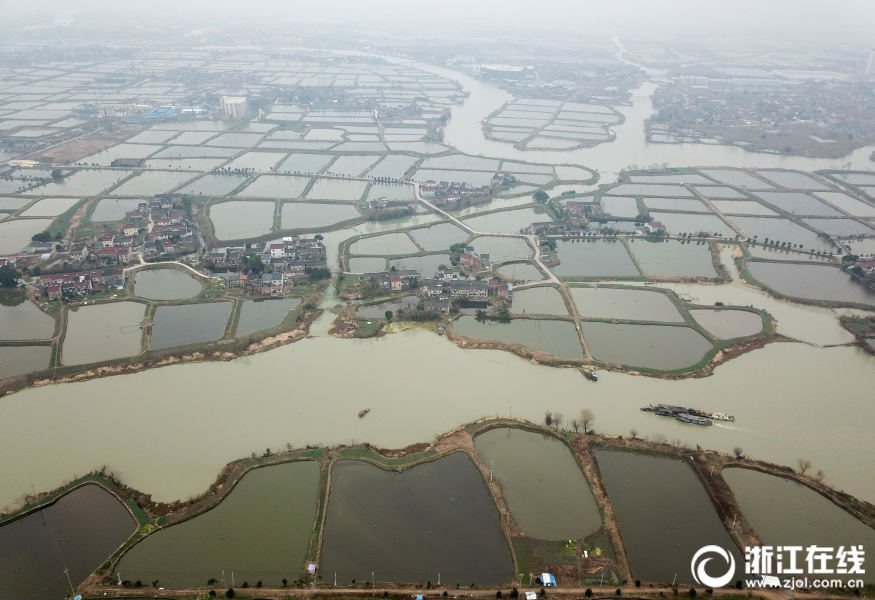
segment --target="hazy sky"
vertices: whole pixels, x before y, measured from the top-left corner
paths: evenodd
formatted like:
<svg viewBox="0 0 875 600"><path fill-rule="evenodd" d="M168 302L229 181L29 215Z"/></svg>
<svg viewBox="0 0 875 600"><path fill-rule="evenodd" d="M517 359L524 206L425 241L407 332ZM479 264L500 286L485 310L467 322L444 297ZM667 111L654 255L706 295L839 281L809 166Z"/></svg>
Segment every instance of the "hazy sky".
<svg viewBox="0 0 875 600"><path fill-rule="evenodd" d="M14 0L0 0L0 27L9 32L24 26L81 28L104 27L216 27L226 31L244 27L250 28L261 19L266 27L288 29L289 34L306 34L309 27L337 26L341 28L402 26L401 32L415 35L418 27L424 34L455 31L509 34L521 28L575 32L611 30L624 33L667 34L681 38L709 37L722 32L733 35L809 43L813 46L839 44L875 45L875 2L871 0L725 0L439 0L250 0L246 2L218 0L152 0L140 4L115 0Z"/></svg>

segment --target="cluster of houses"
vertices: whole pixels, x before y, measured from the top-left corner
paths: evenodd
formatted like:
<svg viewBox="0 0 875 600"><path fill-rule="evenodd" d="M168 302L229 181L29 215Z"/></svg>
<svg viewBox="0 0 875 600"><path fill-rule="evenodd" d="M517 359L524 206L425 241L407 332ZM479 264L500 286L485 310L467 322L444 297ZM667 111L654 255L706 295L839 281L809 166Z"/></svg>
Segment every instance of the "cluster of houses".
<svg viewBox="0 0 875 600"><path fill-rule="evenodd" d="M314 269L327 269L325 247L319 239L289 236L283 238L281 242L268 242L214 250L207 256L214 272L235 272L239 273L228 278L229 286L243 288L252 293L260 293L270 295L282 295L284 286L292 280L307 278ZM245 273L240 271L249 270L250 261L254 256L260 259L264 272L252 271Z"/></svg>
<svg viewBox="0 0 875 600"><path fill-rule="evenodd" d="M59 300L65 297L74 297L86 295L98 288L108 288L112 287L123 288L125 283L125 271L120 267L70 273L46 274L40 276L40 283L50 300Z"/></svg>
<svg viewBox="0 0 875 600"><path fill-rule="evenodd" d="M488 279L478 279L472 276L467 276L459 270L447 268L439 268L432 278L422 279L419 272L412 270L397 270L362 274L362 280L376 282L385 290L391 292L399 292L415 290L424 301L424 309L447 315L452 304L459 301L464 302L482 303L483 308L487 306L491 297L500 302L508 301L512 295L512 286L506 282L497 278Z"/></svg>
<svg viewBox="0 0 875 600"><path fill-rule="evenodd" d="M420 194L424 197L428 197L437 205L445 205L453 203L457 203L462 200L469 198L489 197L492 193L491 186L486 186L474 187L472 184L464 182L452 182L428 180L420 184Z"/></svg>

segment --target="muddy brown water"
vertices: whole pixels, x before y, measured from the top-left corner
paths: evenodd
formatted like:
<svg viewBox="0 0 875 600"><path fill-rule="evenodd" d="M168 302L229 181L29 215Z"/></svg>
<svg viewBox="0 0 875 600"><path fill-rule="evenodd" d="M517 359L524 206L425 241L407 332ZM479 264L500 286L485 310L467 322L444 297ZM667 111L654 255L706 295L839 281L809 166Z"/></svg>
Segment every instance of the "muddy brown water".
<svg viewBox="0 0 875 600"><path fill-rule="evenodd" d="M569 449L554 437L512 428L496 428L475 437L476 449L484 463L499 483L514 520L524 533L535 538L555 541L581 538L598 530L602 523L600 512L584 475Z"/></svg>
<svg viewBox="0 0 875 600"><path fill-rule="evenodd" d="M98 485L85 485L67 494L48 507L0 527L0 599L55 600L64 597L70 590L65 570L69 568L69 575L73 585L77 586L108 558L125 540L137 530L137 523L119 500Z"/></svg>
<svg viewBox="0 0 875 600"><path fill-rule="evenodd" d="M252 587L260 580L266 585L282 585L282 579L296 580L302 571L316 516L319 467L315 461L302 461L260 468L247 473L226 498L213 509L189 520L154 533L134 546L123 556L116 569L125 580L159 581L159 585L178 587L187 586L205 586L211 577L221 582L224 571L226 587L230 587L232 571L238 587L246 580Z"/></svg>
<svg viewBox="0 0 875 600"><path fill-rule="evenodd" d="M343 582L375 580L409 582L440 582L445 585L492 585L513 580L513 566L507 542L500 529L499 514L481 475L467 455L458 453L397 473L383 470L373 465L357 461L340 461L334 465L322 547L321 574L323 580Z"/></svg>
<svg viewBox="0 0 875 600"><path fill-rule="evenodd" d="M730 552L734 559L738 579L742 578L744 564L701 484L690 467L680 461L615 451L597 451L597 458L622 534L634 577L643 581L673 582L674 578L681 585L694 582L690 564L694 554L703 546L715 544ZM711 576L719 576L726 572L727 565L720 557L711 560L706 571Z"/></svg>

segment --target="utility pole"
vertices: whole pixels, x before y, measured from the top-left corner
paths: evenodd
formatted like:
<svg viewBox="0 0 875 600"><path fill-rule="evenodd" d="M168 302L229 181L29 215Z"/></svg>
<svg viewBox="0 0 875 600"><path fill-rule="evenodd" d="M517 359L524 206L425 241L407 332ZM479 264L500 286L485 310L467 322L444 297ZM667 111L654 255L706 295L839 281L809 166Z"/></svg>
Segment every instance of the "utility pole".
<svg viewBox="0 0 875 600"><path fill-rule="evenodd" d="M232 570L232 587L235 587L234 574Z"/></svg>
<svg viewBox="0 0 875 600"><path fill-rule="evenodd" d="M75 594L75 589L70 578L69 573L69 568L65 568L64 572L67 577L70 588L72 593Z"/></svg>
<svg viewBox="0 0 875 600"><path fill-rule="evenodd" d="M372 570L372 596L375 596L375 584L374 573Z"/></svg>

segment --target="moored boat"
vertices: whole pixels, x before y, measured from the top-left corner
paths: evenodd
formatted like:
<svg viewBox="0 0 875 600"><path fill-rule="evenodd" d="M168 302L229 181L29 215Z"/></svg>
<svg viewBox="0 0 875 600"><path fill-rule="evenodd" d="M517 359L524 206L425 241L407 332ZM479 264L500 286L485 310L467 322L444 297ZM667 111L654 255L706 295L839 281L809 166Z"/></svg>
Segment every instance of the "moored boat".
<svg viewBox="0 0 875 600"><path fill-rule="evenodd" d="M579 368L580 372L588 379L592 381L598 381L598 377L595 369L591 369L588 371L583 368Z"/></svg>
<svg viewBox="0 0 875 600"><path fill-rule="evenodd" d="M370 412L370 408L365 408L358 413L359 418L361 418L363 417Z"/></svg>

